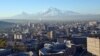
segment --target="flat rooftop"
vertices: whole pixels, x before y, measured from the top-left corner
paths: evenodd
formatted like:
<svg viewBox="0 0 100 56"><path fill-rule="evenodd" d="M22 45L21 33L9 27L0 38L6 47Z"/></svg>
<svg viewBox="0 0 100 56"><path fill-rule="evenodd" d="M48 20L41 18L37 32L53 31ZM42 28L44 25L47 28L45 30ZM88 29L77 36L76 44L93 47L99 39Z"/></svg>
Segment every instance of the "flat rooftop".
<svg viewBox="0 0 100 56"><path fill-rule="evenodd" d="M6 49L0 49L0 51L4 51Z"/></svg>
<svg viewBox="0 0 100 56"><path fill-rule="evenodd" d="M92 38L99 38L100 40L100 34L89 34L89 36L87 37Z"/></svg>

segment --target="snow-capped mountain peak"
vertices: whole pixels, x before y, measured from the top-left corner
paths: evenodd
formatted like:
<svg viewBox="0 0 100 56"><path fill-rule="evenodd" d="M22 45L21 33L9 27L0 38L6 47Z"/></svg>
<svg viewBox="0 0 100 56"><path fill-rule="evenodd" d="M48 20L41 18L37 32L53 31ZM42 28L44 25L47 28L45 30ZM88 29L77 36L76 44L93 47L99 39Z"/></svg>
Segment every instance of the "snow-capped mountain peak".
<svg viewBox="0 0 100 56"><path fill-rule="evenodd" d="M57 15L55 16L62 14L62 11L56 8L50 8L42 14L44 15L42 16L54 16Z"/></svg>

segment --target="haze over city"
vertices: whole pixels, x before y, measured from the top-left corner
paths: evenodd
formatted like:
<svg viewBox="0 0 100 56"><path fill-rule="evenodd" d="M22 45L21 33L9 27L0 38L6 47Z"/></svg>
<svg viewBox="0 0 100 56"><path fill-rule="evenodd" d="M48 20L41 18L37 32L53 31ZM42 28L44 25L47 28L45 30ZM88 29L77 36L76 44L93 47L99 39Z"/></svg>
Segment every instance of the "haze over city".
<svg viewBox="0 0 100 56"><path fill-rule="evenodd" d="M72 11L77 12L83 14L100 14L100 5L99 7L100 3L100 0L0 0L0 17L11 17L22 13L23 12L29 13L30 14L34 14L40 12L42 12L48 9L49 8L53 7L54 8L59 8L57 9Z"/></svg>

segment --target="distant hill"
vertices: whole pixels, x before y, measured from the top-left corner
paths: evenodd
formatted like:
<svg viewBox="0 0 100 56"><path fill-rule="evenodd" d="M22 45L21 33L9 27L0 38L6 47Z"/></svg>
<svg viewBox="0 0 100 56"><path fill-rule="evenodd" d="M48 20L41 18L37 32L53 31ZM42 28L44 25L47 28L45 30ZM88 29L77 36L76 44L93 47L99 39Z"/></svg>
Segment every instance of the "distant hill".
<svg viewBox="0 0 100 56"><path fill-rule="evenodd" d="M15 24L13 23L8 22L0 21L0 29L5 28L9 28L13 26Z"/></svg>

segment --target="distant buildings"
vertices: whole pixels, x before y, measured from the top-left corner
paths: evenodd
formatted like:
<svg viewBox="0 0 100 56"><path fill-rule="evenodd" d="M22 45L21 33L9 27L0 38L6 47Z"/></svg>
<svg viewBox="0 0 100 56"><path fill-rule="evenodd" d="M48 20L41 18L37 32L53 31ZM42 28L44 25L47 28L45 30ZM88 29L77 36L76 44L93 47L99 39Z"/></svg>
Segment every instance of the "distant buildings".
<svg viewBox="0 0 100 56"><path fill-rule="evenodd" d="M54 35L53 37L53 31L49 31L47 34L49 39L53 39Z"/></svg>
<svg viewBox="0 0 100 56"><path fill-rule="evenodd" d="M15 39L22 40L22 34L18 33L14 34L14 41Z"/></svg>
<svg viewBox="0 0 100 56"><path fill-rule="evenodd" d="M99 56L100 56L100 36L98 35L93 35L95 32L95 34L100 33L100 23L98 26L98 23L94 21L93 22L83 23L79 22L81 23L69 23L71 24L63 23L58 23L54 24L50 23L37 23L35 24L31 23L23 24L19 24L12 28L11 32L1 33L0 34L0 48L6 49L5 48L13 49L13 52L15 52L11 54L12 56L16 55L17 56L27 55L30 54L30 56L32 56L32 55L36 56L40 54L40 56L79 56L83 55L84 56L85 53L85 56L87 51L93 55L90 55L90 56L94 55ZM0 53L4 53L2 54L6 53L3 51L6 51L1 49ZM87 37L89 34L93 34L91 35L87 38ZM3 55L1 54L0 54L0 56ZM35 55L33 54L37 54ZM32 52L29 52L30 51Z"/></svg>

